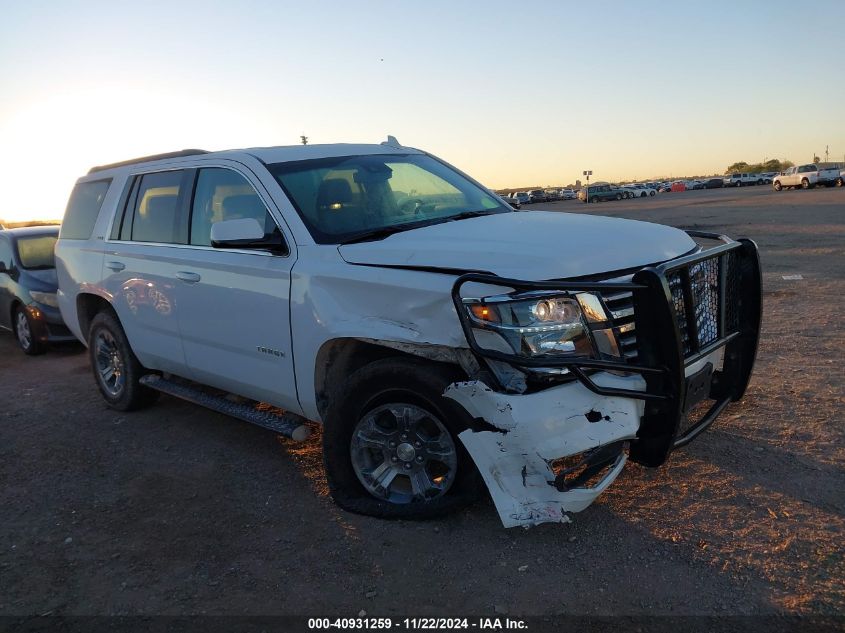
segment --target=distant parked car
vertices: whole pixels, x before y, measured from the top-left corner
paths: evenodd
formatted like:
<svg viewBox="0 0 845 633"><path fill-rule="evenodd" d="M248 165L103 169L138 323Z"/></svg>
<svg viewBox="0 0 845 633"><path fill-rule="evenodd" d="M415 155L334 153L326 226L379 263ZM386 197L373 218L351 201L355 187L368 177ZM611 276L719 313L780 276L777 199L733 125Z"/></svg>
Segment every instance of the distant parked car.
<svg viewBox="0 0 845 633"><path fill-rule="evenodd" d="M613 200L622 200L623 194L618 188L606 183L591 185L583 189L579 193L579 197L582 201L594 203L602 201Z"/></svg>
<svg viewBox="0 0 845 633"><path fill-rule="evenodd" d="M0 329L12 330L23 352L30 355L43 354L47 343L76 340L63 322L58 306L56 292L58 287L53 252L59 233L59 226L42 226L0 230Z"/></svg>
<svg viewBox="0 0 845 633"><path fill-rule="evenodd" d="M652 196L656 194L656 190L639 183L631 184L623 186L627 189L632 192L632 197L638 198L639 197L645 197Z"/></svg>
<svg viewBox="0 0 845 633"><path fill-rule="evenodd" d="M499 194L493 191L490 192L497 195L504 199L512 208L516 210L520 210L521 204L509 194L505 193Z"/></svg>
<svg viewBox="0 0 845 633"><path fill-rule="evenodd" d="M511 195L511 199L517 202L518 204L523 205L528 204L530 201L529 194L526 192L517 192Z"/></svg>
<svg viewBox="0 0 845 633"><path fill-rule="evenodd" d="M542 190L533 190L528 193L530 203L546 202L547 200L546 193Z"/></svg>
<svg viewBox="0 0 845 633"><path fill-rule="evenodd" d="M780 191L785 188L798 188L807 189L815 187L818 182L819 172L818 166L814 164L804 164L806 165L794 166L789 168L774 178L772 183L773 187L776 191Z"/></svg>
<svg viewBox="0 0 845 633"><path fill-rule="evenodd" d="M727 187L731 186L738 187L754 185L758 184L758 178L756 174L744 173L738 173L727 176L723 179L723 185Z"/></svg>
<svg viewBox="0 0 845 633"><path fill-rule="evenodd" d="M705 181L704 180L703 187L705 189L720 188L724 188L724 182L722 178L712 178Z"/></svg>
<svg viewBox="0 0 845 633"><path fill-rule="evenodd" d="M686 191L687 187L685 181L676 181L671 184L671 192L681 192Z"/></svg>
<svg viewBox="0 0 845 633"><path fill-rule="evenodd" d="M562 189L561 192L561 196L563 200L571 200L577 198L577 194L574 190L570 189Z"/></svg>

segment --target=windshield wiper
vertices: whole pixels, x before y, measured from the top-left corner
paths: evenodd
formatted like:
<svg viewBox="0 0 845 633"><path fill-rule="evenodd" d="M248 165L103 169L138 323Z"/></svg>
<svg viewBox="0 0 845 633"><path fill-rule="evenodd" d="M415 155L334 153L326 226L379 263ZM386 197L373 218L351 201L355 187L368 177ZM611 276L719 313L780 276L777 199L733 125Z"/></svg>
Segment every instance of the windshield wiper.
<svg viewBox="0 0 845 633"><path fill-rule="evenodd" d="M374 229L355 234L339 243L342 245L371 241L377 241L383 239L393 234L432 224L431 220L422 220L419 221L387 226Z"/></svg>
<svg viewBox="0 0 845 633"><path fill-rule="evenodd" d="M443 219L448 222L495 214L499 213L499 211L492 209L485 210L468 211L460 213L456 215L445 218Z"/></svg>
<svg viewBox="0 0 845 633"><path fill-rule="evenodd" d="M396 225L386 226L356 234L340 242L341 245L380 240L397 233L417 228L454 221L498 213L496 210L478 210L462 212L453 216L448 216L440 218L432 218Z"/></svg>

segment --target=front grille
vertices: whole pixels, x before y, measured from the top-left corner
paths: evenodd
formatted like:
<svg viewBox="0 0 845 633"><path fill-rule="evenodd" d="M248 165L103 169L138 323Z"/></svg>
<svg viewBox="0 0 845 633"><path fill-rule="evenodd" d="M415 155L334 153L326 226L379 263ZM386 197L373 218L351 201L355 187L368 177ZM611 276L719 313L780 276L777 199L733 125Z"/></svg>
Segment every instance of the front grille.
<svg viewBox="0 0 845 633"><path fill-rule="evenodd" d="M614 329L620 348L621 353L627 362L636 363L638 356L634 319L633 296L632 291L626 291L603 295L604 302L612 317Z"/></svg>
<svg viewBox="0 0 845 633"><path fill-rule="evenodd" d="M689 357L702 349L739 329L739 282L738 255L734 252L729 252L669 273L667 278L673 308L680 335L684 357ZM612 317L614 329L623 356L627 362L635 363L638 359L632 291L603 293L603 300ZM724 294L720 293L720 283L725 285Z"/></svg>

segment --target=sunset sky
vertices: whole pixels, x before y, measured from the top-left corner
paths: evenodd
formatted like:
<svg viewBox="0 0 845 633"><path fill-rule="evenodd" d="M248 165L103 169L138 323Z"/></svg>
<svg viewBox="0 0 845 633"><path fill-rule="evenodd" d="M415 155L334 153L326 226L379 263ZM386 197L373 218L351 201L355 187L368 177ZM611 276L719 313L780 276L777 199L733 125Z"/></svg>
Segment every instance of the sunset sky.
<svg viewBox="0 0 845 633"><path fill-rule="evenodd" d="M594 181L721 173L732 162L778 158L807 163L830 147L831 160L845 160L844 1L820 0L808 5L781 1L683 2L564 2L430 1L289 2L279 1L127 2L4 2L0 24L0 219L60 219L73 181L93 165L188 147L208 149L297 144L302 133L314 143L379 142L392 133L401 143L429 150L493 187L568 184L592 168Z"/></svg>

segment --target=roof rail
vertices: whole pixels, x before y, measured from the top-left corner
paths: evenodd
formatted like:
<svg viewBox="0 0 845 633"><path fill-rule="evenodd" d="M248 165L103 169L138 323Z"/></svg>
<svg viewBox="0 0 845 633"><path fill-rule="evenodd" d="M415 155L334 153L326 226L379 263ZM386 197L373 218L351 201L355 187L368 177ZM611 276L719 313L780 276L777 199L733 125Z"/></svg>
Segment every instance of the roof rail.
<svg viewBox="0 0 845 633"><path fill-rule="evenodd" d="M93 167L89 170L89 174L109 169L131 165L150 161L206 154L210 152L205 150L195 149L185 149L183 150L147 156Z"/></svg>

